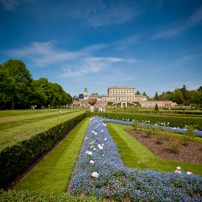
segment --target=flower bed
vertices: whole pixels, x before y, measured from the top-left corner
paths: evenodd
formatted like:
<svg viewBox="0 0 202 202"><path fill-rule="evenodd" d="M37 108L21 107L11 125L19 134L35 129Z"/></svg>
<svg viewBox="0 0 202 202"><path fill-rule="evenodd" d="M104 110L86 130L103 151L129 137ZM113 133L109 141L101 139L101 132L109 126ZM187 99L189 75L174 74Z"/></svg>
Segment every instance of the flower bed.
<svg viewBox="0 0 202 202"><path fill-rule="evenodd" d="M167 130L172 130L177 133L186 133L187 129L185 126L185 128L173 127L165 126L165 123L161 123L161 126L160 126L156 124L155 123L154 127L159 128L161 127L162 129ZM121 124L126 125L131 125L135 123L126 119L126 121L122 120L107 119L103 119L104 122L109 122ZM198 137L202 137L202 131L198 130L194 130L193 132L195 132ZM140 123L142 126L146 127L150 127L150 124L148 123L147 125L147 122L149 122L151 121L146 121L146 123Z"/></svg>
<svg viewBox="0 0 202 202"><path fill-rule="evenodd" d="M198 201L202 200L202 178L189 172L187 172L177 169L177 171L169 172L157 172L150 170L142 170L137 167L132 169L125 167L117 148L104 123L105 119L99 118L92 118L87 131L83 146L80 153L74 170L72 174L72 178L69 184L68 190L73 195L80 195L93 196L107 198L109 197L116 200L121 200L129 197L131 201Z"/></svg>

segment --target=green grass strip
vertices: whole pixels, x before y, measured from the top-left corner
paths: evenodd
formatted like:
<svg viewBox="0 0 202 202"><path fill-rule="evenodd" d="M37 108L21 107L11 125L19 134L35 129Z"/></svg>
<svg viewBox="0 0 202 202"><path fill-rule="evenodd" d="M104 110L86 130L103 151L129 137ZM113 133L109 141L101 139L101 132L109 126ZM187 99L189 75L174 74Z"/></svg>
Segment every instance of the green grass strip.
<svg viewBox="0 0 202 202"><path fill-rule="evenodd" d="M132 129L132 126L128 126L122 125L117 124L107 123L107 127L109 131L110 134L114 140L122 157L122 159L124 163L127 167L134 167L138 166L143 169L149 168L150 169L157 171L163 170L164 171L173 171L175 170L177 166L179 166L184 170L193 172L194 174L198 174L202 177L202 164L187 163L168 160L164 160L160 159L157 157L137 140L129 135L128 133L123 130L126 129Z"/></svg>
<svg viewBox="0 0 202 202"><path fill-rule="evenodd" d="M60 194L65 192L67 187L67 181L70 177L72 171L81 146L89 123L90 118L85 118L65 139L62 143L39 164L21 183L14 189L18 191L25 190L40 192L43 191L50 193Z"/></svg>
<svg viewBox="0 0 202 202"><path fill-rule="evenodd" d="M18 122L18 118L19 116L15 116L11 122L7 121L7 123L3 123L3 128L0 124L0 151L9 146L12 146L18 142L29 138L34 135L49 129L56 125L57 125L75 117L83 113L85 113L85 110L71 110L67 109L69 110L64 110L63 109L64 113L58 113L57 110L45 110L43 114L39 110L38 113L33 114L31 110L27 111L27 115L20 116L21 118L19 118L22 121ZM3 118L0 118L0 123L3 119ZM16 112L16 114L20 114L20 112ZM9 119L9 117L5 118L4 119Z"/></svg>

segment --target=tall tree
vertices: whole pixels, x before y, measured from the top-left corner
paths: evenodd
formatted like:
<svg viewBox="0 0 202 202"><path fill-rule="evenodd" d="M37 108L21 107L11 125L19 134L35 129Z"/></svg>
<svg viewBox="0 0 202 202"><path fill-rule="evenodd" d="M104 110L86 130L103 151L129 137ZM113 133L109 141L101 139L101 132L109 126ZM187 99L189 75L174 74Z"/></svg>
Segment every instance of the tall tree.
<svg viewBox="0 0 202 202"><path fill-rule="evenodd" d="M154 98L154 100L159 100L159 97L157 92L156 91Z"/></svg>
<svg viewBox="0 0 202 202"><path fill-rule="evenodd" d="M31 75L29 71L26 67L24 63L20 60L14 59L15 60L11 59L4 63L3 64L3 69L6 69L11 77L14 81L15 85L15 94L14 94L12 107L14 110L14 103L22 104L24 105L28 104L30 100L31 90L32 79Z"/></svg>
<svg viewBox="0 0 202 202"><path fill-rule="evenodd" d="M11 77L6 69L3 69L3 67L0 63L0 104L3 106L0 108L5 108L6 103L13 100L13 99L15 92L15 82L13 78Z"/></svg>
<svg viewBox="0 0 202 202"><path fill-rule="evenodd" d="M179 90L181 90L183 96L185 96L186 91L187 93L187 88L184 84L183 87Z"/></svg>
<svg viewBox="0 0 202 202"><path fill-rule="evenodd" d="M140 95L140 93L138 89L137 92L136 91L135 95Z"/></svg>

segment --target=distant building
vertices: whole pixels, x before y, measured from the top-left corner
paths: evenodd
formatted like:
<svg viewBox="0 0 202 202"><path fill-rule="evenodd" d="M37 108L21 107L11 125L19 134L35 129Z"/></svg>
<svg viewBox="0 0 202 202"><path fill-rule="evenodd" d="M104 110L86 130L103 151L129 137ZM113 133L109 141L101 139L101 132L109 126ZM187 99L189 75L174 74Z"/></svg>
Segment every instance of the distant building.
<svg viewBox="0 0 202 202"><path fill-rule="evenodd" d="M161 108L165 107L169 108L174 107L178 104L175 102L169 101L171 100L167 100L165 101L148 101L144 102L144 101L139 102L139 103L141 106L142 107L155 107L156 103L158 106L159 107L163 107Z"/></svg>
<svg viewBox="0 0 202 202"><path fill-rule="evenodd" d="M98 107L106 108L108 104L108 102L111 102L113 106L118 105L122 107L127 107L128 105L133 106L135 106L137 102L142 106L140 107L155 107L156 103L159 107L172 107L177 105L177 103L167 100L169 101L147 101L147 97L142 95L135 95L135 87L108 87L107 94L108 95L98 95L98 93L94 93L89 96L89 99L93 98L97 101L95 105L93 106ZM75 100L72 105L75 107L90 107L90 105L88 102L88 92L86 87L84 90L84 99Z"/></svg>
<svg viewBox="0 0 202 202"><path fill-rule="evenodd" d="M145 96L139 95L135 95L135 87L109 87L107 91L109 93L105 96L106 95L102 96L102 101L115 102L113 103L126 102L131 102L147 101L147 97Z"/></svg>

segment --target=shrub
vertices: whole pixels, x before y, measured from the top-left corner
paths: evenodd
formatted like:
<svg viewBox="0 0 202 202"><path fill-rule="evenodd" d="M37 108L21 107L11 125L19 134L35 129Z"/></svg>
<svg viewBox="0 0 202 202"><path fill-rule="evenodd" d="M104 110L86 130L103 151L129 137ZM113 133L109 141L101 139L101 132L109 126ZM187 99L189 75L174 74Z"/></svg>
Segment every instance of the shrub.
<svg viewBox="0 0 202 202"><path fill-rule="evenodd" d="M162 144L164 139L164 136L159 134L156 134L156 143L158 144Z"/></svg>
<svg viewBox="0 0 202 202"><path fill-rule="evenodd" d="M156 103L154 110L155 111L159 111L159 108L157 104Z"/></svg>
<svg viewBox="0 0 202 202"><path fill-rule="evenodd" d="M179 147L180 143L173 140L168 140L170 141L166 144L164 145L167 145L169 148L171 152L175 153L179 152Z"/></svg>

